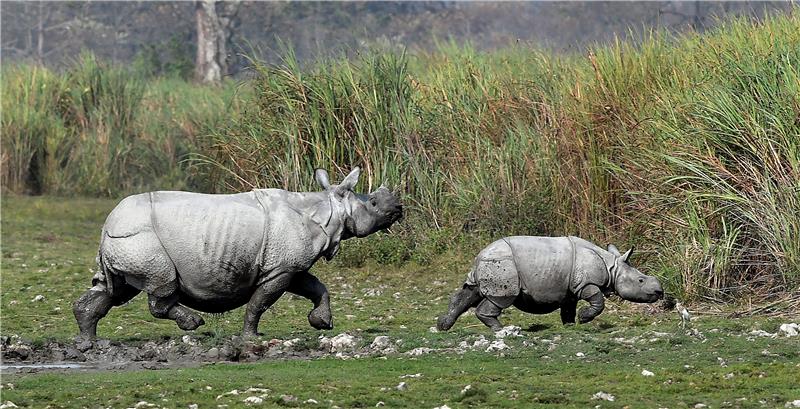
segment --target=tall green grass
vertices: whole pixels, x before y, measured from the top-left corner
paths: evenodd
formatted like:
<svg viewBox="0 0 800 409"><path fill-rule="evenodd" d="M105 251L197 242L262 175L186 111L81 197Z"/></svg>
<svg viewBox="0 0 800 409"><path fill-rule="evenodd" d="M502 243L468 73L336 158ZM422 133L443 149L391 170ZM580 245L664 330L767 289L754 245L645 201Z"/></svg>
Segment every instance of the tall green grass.
<svg viewBox="0 0 800 409"><path fill-rule="evenodd" d="M471 253L487 239L512 234L549 235L574 234L602 243L637 246L636 265L663 278L670 290L684 297L728 299L752 290L765 294L796 290L800 279L800 61L800 17L792 14L756 22L735 19L710 32L673 37L656 31L637 44L622 42L595 47L583 55L557 55L519 45L487 53L446 42L435 52L412 55L376 51L301 67L290 52L279 66L254 62L253 75L234 96L229 87L214 89L173 82L114 81L112 71L105 71L106 88L126 101L81 98L69 87L77 81L39 69L23 72L4 70L4 185L15 190L23 189L32 169L47 176L41 182L46 191L117 194L139 188L194 188L223 192L270 186L298 190L316 189L311 175L317 166L345 173L355 164L364 168L362 190L373 189L384 182L400 191L408 210L406 221L385 235L343 249L343 260L363 261L363 253L386 262L421 261L448 249ZM25 103L5 114L8 91ZM108 179L101 179L97 169L110 169ZM85 188L96 180L101 189ZM202 107L189 106L205 99Z"/></svg>
<svg viewBox="0 0 800 409"><path fill-rule="evenodd" d="M205 186L203 180L194 180L185 158L200 149L198 134L223 118L233 92L198 87L180 80L162 79L147 82L137 72L99 62L92 55L84 54L60 74L35 65L4 67L2 74L2 131L3 137L2 180L4 188L17 192L114 196L160 186L179 188Z"/></svg>

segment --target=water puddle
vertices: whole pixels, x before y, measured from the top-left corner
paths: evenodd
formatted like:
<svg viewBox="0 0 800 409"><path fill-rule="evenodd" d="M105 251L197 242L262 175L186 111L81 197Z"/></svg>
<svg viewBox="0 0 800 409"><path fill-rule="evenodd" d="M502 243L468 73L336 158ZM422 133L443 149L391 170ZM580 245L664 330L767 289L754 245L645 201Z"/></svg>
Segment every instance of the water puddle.
<svg viewBox="0 0 800 409"><path fill-rule="evenodd" d="M4 364L0 365L0 371L27 369L39 370L40 369L44 370L51 369L77 369L92 368L92 366L84 364L76 363L62 363L40 364L26 364L16 363L14 364Z"/></svg>

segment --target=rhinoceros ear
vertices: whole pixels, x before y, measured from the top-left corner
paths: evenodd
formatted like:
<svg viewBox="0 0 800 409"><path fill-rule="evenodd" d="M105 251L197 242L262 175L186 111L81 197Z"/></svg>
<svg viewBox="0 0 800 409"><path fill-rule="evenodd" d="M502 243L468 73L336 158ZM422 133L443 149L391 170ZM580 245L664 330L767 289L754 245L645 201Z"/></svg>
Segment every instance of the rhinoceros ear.
<svg viewBox="0 0 800 409"><path fill-rule="evenodd" d="M609 244L607 250L611 253L620 258L621 254L616 246L612 244Z"/></svg>
<svg viewBox="0 0 800 409"><path fill-rule="evenodd" d="M328 174L324 169L316 169L315 174L315 178L318 184L325 190L331 189L330 188L330 184Z"/></svg>
<svg viewBox="0 0 800 409"><path fill-rule="evenodd" d="M627 263L632 254L634 249L632 248L625 253L625 254L621 256L626 263Z"/></svg>
<svg viewBox="0 0 800 409"><path fill-rule="evenodd" d="M358 182L359 177L360 173L360 167L355 167L345 178L339 186L338 184L337 191L338 194L343 195L347 191L352 191L352 190Z"/></svg>

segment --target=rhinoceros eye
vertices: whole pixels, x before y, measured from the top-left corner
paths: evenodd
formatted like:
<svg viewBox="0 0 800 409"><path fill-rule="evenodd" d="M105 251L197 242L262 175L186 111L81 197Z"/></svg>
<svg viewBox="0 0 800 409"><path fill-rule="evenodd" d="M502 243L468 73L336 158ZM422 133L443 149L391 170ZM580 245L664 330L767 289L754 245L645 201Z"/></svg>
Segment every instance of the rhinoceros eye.
<svg viewBox="0 0 800 409"><path fill-rule="evenodd" d="M377 199L374 197L370 197L369 201L372 206L377 206Z"/></svg>
<svg viewBox="0 0 800 409"><path fill-rule="evenodd" d="M640 278L638 279L639 283L644 283L644 279L642 278Z"/></svg>

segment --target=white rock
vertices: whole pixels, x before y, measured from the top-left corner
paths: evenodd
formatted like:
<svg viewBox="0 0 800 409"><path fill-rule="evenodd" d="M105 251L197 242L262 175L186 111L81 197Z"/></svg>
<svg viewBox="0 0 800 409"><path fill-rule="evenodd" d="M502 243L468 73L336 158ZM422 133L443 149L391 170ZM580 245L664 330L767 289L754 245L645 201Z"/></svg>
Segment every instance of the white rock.
<svg viewBox="0 0 800 409"><path fill-rule="evenodd" d="M776 334L767 332L768 331L760 330L752 330L749 334L754 336L767 337L773 338L776 337Z"/></svg>
<svg viewBox="0 0 800 409"><path fill-rule="evenodd" d="M195 340L189 335L183 335L182 340L183 343L190 345L195 346L198 344L196 340Z"/></svg>
<svg viewBox="0 0 800 409"><path fill-rule="evenodd" d="M198 404L189 404L188 407L188 409L198 409Z"/></svg>
<svg viewBox="0 0 800 409"><path fill-rule="evenodd" d="M37 302L44 301L45 297L43 295L39 294L40 295L36 295L32 300L31 298L31 302Z"/></svg>
<svg viewBox="0 0 800 409"><path fill-rule="evenodd" d="M380 401L376 403L375 407L380 407L385 406L385 403L382 401Z"/></svg>
<svg viewBox="0 0 800 409"><path fill-rule="evenodd" d="M154 407L155 405L151 403L144 401L138 401L134 406L135 409L146 407Z"/></svg>
<svg viewBox="0 0 800 409"><path fill-rule="evenodd" d="M724 379L729 380L733 378L734 378L734 374L733 373L729 373L725 375L724 374Z"/></svg>
<svg viewBox="0 0 800 409"><path fill-rule="evenodd" d="M1 404L0 405L0 409L4 409L17 408L18 406L11 401L6 401Z"/></svg>
<svg viewBox="0 0 800 409"><path fill-rule="evenodd" d="M487 347L485 351L487 352L491 352L503 350L511 348L505 343L504 339L501 338L494 341Z"/></svg>
<svg viewBox="0 0 800 409"><path fill-rule="evenodd" d="M482 335L480 335L479 339L474 342L472 346L473 349L477 349L486 347L491 343Z"/></svg>
<svg viewBox="0 0 800 409"><path fill-rule="evenodd" d="M800 399L796 399L798 400L788 401L786 402L784 406L786 408L800 408Z"/></svg>
<svg viewBox="0 0 800 409"><path fill-rule="evenodd" d="M289 340L283 341L282 346L287 349L290 349L302 341L300 338L294 338Z"/></svg>
<svg viewBox="0 0 800 409"><path fill-rule="evenodd" d="M577 357L581 358L586 356L585 355L583 352L577 352L576 354L576 358Z"/></svg>
<svg viewBox="0 0 800 409"><path fill-rule="evenodd" d="M306 404L317 404L320 403L316 400L312 398L310 398L303 402Z"/></svg>
<svg viewBox="0 0 800 409"><path fill-rule="evenodd" d="M428 331L431 333L437 333L439 332L437 328L434 326L430 326L432 327L429 327Z"/></svg>
<svg viewBox="0 0 800 409"><path fill-rule="evenodd" d="M414 356L419 356L425 354L427 354L433 351L433 349L426 347L418 347L406 352L407 355Z"/></svg>
<svg viewBox="0 0 800 409"><path fill-rule="evenodd" d="M707 408L709 406L707 405L702 403L698 403L694 405L694 408L697 409Z"/></svg>
<svg viewBox="0 0 800 409"><path fill-rule="evenodd" d="M422 377L422 374L420 373L415 373L417 374L412 374L404 375L400 376L400 379L413 378L418 378Z"/></svg>
<svg viewBox="0 0 800 409"><path fill-rule="evenodd" d="M244 399L243 402L248 405L259 405L263 403L264 399L260 397L255 396L251 396Z"/></svg>
<svg viewBox="0 0 800 409"><path fill-rule="evenodd" d="M218 400L225 396L230 395L239 395L240 392L236 389L229 391L217 396L216 399L217 400Z"/></svg>
<svg viewBox="0 0 800 409"><path fill-rule="evenodd" d="M446 404L444 405L433 408L434 409L452 409L447 405Z"/></svg>
<svg viewBox="0 0 800 409"><path fill-rule="evenodd" d="M355 348L356 344L356 338L353 336L346 333L342 333L331 338L323 337L320 341L320 346L324 349L326 349L334 353L351 351Z"/></svg>
<svg viewBox="0 0 800 409"><path fill-rule="evenodd" d="M495 332L494 334L496 338L504 338L512 336L515 337L521 337L521 328L517 326L506 326L501 329Z"/></svg>
<svg viewBox="0 0 800 409"><path fill-rule="evenodd" d="M654 373L648 370L644 369L643 369L641 373L644 376L654 376Z"/></svg>
<svg viewBox="0 0 800 409"><path fill-rule="evenodd" d="M800 335L800 325L796 323L785 323L787 324L782 324L779 329L779 333L780 332L786 335L784 336L791 337Z"/></svg>
<svg viewBox="0 0 800 409"><path fill-rule="evenodd" d="M463 395L465 394L472 389L472 388L471 384L468 384L462 389L461 394Z"/></svg>
<svg viewBox="0 0 800 409"><path fill-rule="evenodd" d="M391 347L391 342L389 337L384 335L376 336L370 346L370 349L375 350L384 350Z"/></svg>
<svg viewBox="0 0 800 409"><path fill-rule="evenodd" d="M611 401L611 402L615 401L615 396L605 392L601 391L594 394L591 399L594 400L602 400Z"/></svg>
<svg viewBox="0 0 800 409"><path fill-rule="evenodd" d="M365 291L364 295L368 297L372 297L379 296L383 293L382 292L380 289L370 288Z"/></svg>
<svg viewBox="0 0 800 409"><path fill-rule="evenodd" d="M399 391L404 391L408 389L407 383L405 382L401 382L394 388L397 389Z"/></svg>

